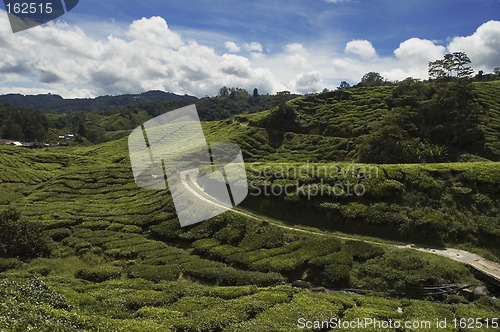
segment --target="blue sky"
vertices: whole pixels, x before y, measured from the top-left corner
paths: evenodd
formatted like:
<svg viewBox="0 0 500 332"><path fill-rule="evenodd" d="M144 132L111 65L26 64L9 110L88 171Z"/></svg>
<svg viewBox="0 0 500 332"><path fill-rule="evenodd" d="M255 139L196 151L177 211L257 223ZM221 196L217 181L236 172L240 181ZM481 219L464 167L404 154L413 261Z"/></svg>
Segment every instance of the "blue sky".
<svg viewBox="0 0 500 332"><path fill-rule="evenodd" d="M332 42L344 44L353 39L366 39L372 42L381 55L388 55L403 41L413 37L444 42L450 37L470 35L482 24L490 20L500 20L500 1L496 0L356 0L346 1L308 0L255 1L205 0L184 1L174 0L149 0L137 2L125 2L121 0L81 0L74 16L79 15L96 20L113 20L126 24L143 17L162 16L173 30L192 31L191 37L196 38L196 31L200 32L198 39L202 42L206 31L239 40L258 40L269 48L294 42L308 44ZM75 18L69 16L64 19L70 22Z"/></svg>
<svg viewBox="0 0 500 332"><path fill-rule="evenodd" d="M19 45L5 50L10 62L5 61L0 71L7 74L0 78L0 92L50 92L70 96L88 96L134 92L152 88L196 95L214 95L219 85L261 86L262 91L271 92L286 89L301 93L335 87L343 79L355 84L365 71L378 71L393 81L410 76L426 79L426 62L453 50L468 51L475 69L489 70L500 65L500 1L496 0L301 0L263 0L245 1L211 0L179 1L146 0L140 2L81 0L79 5L57 22L13 35L6 30L6 14L0 22L0 45L14 45L18 41L29 45L42 34L46 44L54 44L53 49L45 51L44 58L29 58ZM70 57L76 53L77 57L66 59L69 72L64 72L65 66L50 68L50 57ZM163 55L162 59L133 49L140 44ZM110 60L127 62L127 68L120 68L115 63L105 64ZM152 80L148 74L155 68L153 61L160 68ZM17 75L15 69L21 67L25 76ZM74 49L68 51L64 44L69 42ZM129 82L131 74L138 83ZM85 49L93 51L86 58ZM55 77L49 81L43 77ZM479 49L485 45L484 53ZM81 72L75 70L79 65Z"/></svg>

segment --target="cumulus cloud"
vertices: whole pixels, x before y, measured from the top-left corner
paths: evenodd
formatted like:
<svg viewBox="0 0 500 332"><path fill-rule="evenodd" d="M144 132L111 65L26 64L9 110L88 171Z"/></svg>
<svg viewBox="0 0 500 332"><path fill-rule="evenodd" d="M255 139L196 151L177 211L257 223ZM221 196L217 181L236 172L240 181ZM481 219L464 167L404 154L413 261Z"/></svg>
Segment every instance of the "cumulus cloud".
<svg viewBox="0 0 500 332"><path fill-rule="evenodd" d="M224 45L227 50L232 53L236 53L241 52L241 48L236 42L232 41L226 41Z"/></svg>
<svg viewBox="0 0 500 332"><path fill-rule="evenodd" d="M453 38L448 47L450 52L463 52L467 53L475 68L490 71L496 67L500 67L500 21L489 21L480 26L471 36Z"/></svg>
<svg viewBox="0 0 500 332"><path fill-rule="evenodd" d="M253 42L249 43L245 43L244 46L245 49L250 52L262 53L263 52L263 48L261 44L257 42Z"/></svg>
<svg viewBox="0 0 500 332"><path fill-rule="evenodd" d="M443 46L437 45L433 42L429 40L425 40L417 38L411 38L401 43L394 53L398 59L407 62L414 64L423 65L427 65L429 61L434 61L434 60L442 58L446 52L446 48Z"/></svg>
<svg viewBox="0 0 500 332"><path fill-rule="evenodd" d="M2 50L2 60L0 64L0 93L57 93L67 97L88 97L112 94L137 93L156 89L199 96L215 95L222 85L243 87L251 92L256 86L261 93L273 93L277 91L289 90L295 93L307 93L320 91L324 88L334 89L343 80L356 84L366 72L375 71L390 80L401 80L410 76L423 79L427 78L427 62L441 58L447 52L464 51L471 57L473 69L489 71L500 65L500 21L491 21L483 24L471 35L451 38L448 45L441 45L429 40L412 38L402 42L392 55L384 56L379 55L369 40L353 40L347 43L343 50L329 45L302 44L291 41L280 49L276 47L271 53L260 43L254 40L239 44L227 38L222 52L185 37L170 28L165 20L159 17L144 18L133 22L127 27L114 34L101 31L99 36L62 22L51 23L13 35L5 15L0 15L0 46Z"/></svg>
<svg viewBox="0 0 500 332"><path fill-rule="evenodd" d="M296 91L302 94L317 92L321 90L324 85L321 79L319 71L312 71L310 72L302 73L297 75L295 79L291 82L290 86Z"/></svg>
<svg viewBox="0 0 500 332"><path fill-rule="evenodd" d="M226 73L226 74L235 76L241 78L246 78L250 77L252 71L250 62L246 57L239 56L232 54L224 54L222 57L222 72Z"/></svg>
<svg viewBox="0 0 500 332"><path fill-rule="evenodd" d="M260 91L272 93L281 85L269 70L253 66L249 58L228 54L219 55L213 48L192 41L184 40L181 35L170 29L166 21L160 17L143 18L135 21L119 36L110 35L100 39L88 35L80 28L59 22L45 25L14 35L7 26L6 15L0 15L0 44L9 46L2 49L4 61L0 62L0 93L30 91L25 86L33 86L32 90L37 93L41 91L61 94L67 97L86 97L112 94L135 93L156 89L202 96L208 94L213 95L223 85L239 86L250 90L257 86ZM255 42L245 44L245 49L251 52L260 54L263 50L262 44ZM235 42L229 42L225 45L234 52L240 47Z"/></svg>
<svg viewBox="0 0 500 332"><path fill-rule="evenodd" d="M345 53L352 54L359 56L364 59L367 59L376 57L377 55L376 51L372 44L372 43L367 40L352 40L346 44L345 51Z"/></svg>
<svg viewBox="0 0 500 332"><path fill-rule="evenodd" d="M296 71L304 70L309 69L311 63L310 55L303 45L298 43L292 43L285 46L285 54L283 54L284 59L286 64L287 64Z"/></svg>
<svg viewBox="0 0 500 332"><path fill-rule="evenodd" d="M177 49L185 44L180 36L180 35L170 30L165 20L160 17L153 17L149 18L144 18L134 21L130 26L128 34L132 39L157 46L161 46L172 49Z"/></svg>

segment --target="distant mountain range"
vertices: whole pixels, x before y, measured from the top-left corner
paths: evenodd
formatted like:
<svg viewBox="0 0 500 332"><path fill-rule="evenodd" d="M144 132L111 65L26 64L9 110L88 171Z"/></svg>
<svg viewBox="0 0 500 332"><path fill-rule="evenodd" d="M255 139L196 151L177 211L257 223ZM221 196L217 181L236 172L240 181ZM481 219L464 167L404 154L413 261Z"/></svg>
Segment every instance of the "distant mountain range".
<svg viewBox="0 0 500 332"><path fill-rule="evenodd" d="M183 103L196 102L199 98L188 95L178 95L173 93L160 91L151 91L139 94L128 94L116 96L102 96L95 98L66 99L58 95L51 94L31 95L12 94L0 95L0 103L7 105L29 109L33 109L49 111L64 112L89 111L103 111L115 107L122 107L144 102L154 101L171 102L179 102Z"/></svg>

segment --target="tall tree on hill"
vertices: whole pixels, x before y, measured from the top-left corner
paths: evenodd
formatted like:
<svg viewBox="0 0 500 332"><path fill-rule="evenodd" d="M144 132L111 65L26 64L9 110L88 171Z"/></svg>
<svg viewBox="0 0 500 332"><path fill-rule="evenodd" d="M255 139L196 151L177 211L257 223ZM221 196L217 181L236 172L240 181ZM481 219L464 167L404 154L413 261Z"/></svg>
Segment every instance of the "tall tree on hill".
<svg viewBox="0 0 500 332"><path fill-rule="evenodd" d="M277 92L275 96L273 98L273 106L277 106L280 110L281 109L285 106L285 104L290 98L290 91L280 91L282 92Z"/></svg>
<svg viewBox="0 0 500 332"><path fill-rule="evenodd" d="M455 52L450 54L446 54L443 59L429 62L428 67L428 72L430 77L434 79L440 79L448 77L453 77L455 72L455 77L462 79L465 78L470 78L474 71L469 65L471 61L465 52Z"/></svg>
<svg viewBox="0 0 500 332"><path fill-rule="evenodd" d="M454 71L455 71L458 78L470 78L474 71L469 65L471 61L465 52L456 52L454 53L453 54L453 60L451 68L453 72Z"/></svg>
<svg viewBox="0 0 500 332"><path fill-rule="evenodd" d="M342 81L339 86L338 89L340 90L344 90L348 88L350 88L350 84L348 82L344 81Z"/></svg>
<svg viewBox="0 0 500 332"><path fill-rule="evenodd" d="M358 86L369 87L381 86L385 84L386 80L379 73L375 72L370 72L366 74L362 77L361 81L358 85Z"/></svg>
<svg viewBox="0 0 500 332"><path fill-rule="evenodd" d="M229 94L229 90L226 86L222 86L219 90L218 95L219 97L228 96Z"/></svg>

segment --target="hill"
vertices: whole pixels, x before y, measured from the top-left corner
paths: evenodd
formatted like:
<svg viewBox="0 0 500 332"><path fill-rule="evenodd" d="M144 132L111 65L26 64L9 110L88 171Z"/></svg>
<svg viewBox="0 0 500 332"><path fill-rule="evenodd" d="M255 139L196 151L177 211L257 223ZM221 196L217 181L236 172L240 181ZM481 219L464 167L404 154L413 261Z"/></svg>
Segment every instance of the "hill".
<svg viewBox="0 0 500 332"><path fill-rule="evenodd" d="M91 111L105 111L111 108L128 106L150 101L176 102L191 103L196 102L198 98L187 95L182 96L167 92L159 91L150 91L139 94L128 94L116 96L103 96L95 98L88 98L66 99L58 95L49 94L41 95L30 95L12 94L0 95L0 103L18 108L33 109L45 111L60 112L68 113L72 112Z"/></svg>
<svg viewBox="0 0 500 332"><path fill-rule="evenodd" d="M409 79L393 86L348 89L298 97L284 104L261 113L237 116L224 122L209 124L207 130L225 138L241 145L248 161L318 162L341 161L356 161L372 163L404 163L500 160L500 81L462 84L458 82L436 83L425 83Z"/></svg>
<svg viewBox="0 0 500 332"><path fill-rule="evenodd" d="M500 309L499 301L484 297L476 300L455 294L429 296L423 287L456 284L481 285L480 281L465 267L448 259L389 246L302 233L277 227L271 223L253 220L230 212L189 228L180 229L168 191L140 191L134 183L127 154L126 140L122 139L97 146L40 150L29 150L6 147L0 148L0 187L3 193L0 203L3 209L14 208L29 222L38 224L49 251L48 256L23 260L9 258L0 260L1 278L0 298L4 305L0 309L1 315L12 319L0 322L2 330L20 330L30 326L40 329L88 330L103 329L114 331L249 330L262 331L276 328L297 329L297 317L325 320L340 316L346 319L388 317L401 320L436 319L430 315L460 319L473 316L494 318ZM367 186L370 193L384 199L401 189L394 180L404 174L422 173L420 167L428 171L426 184L440 186L443 172L431 172L432 166L396 166L384 169L390 176ZM451 175L466 169L488 183L490 174L488 165L463 164L451 167ZM302 277L317 287L325 287L331 291L310 292L291 287L290 282ZM259 175L253 167L267 167L274 170L281 164L270 163L248 167L249 179ZM341 201L339 208L356 212L354 205ZM365 295L340 292L345 288L356 288ZM425 188L414 187L414 195L426 194ZM448 198L458 203L467 192L459 195ZM448 302L421 301L425 298ZM261 204L271 204L264 197ZM421 201L431 207L433 202Z"/></svg>
<svg viewBox="0 0 500 332"><path fill-rule="evenodd" d="M9 95L3 97L9 105L0 105L0 138L27 141L35 141L54 144L60 141L59 136L69 133L76 134L76 144L85 144L100 143L124 137L132 130L149 119L163 113L191 104L196 103L201 119L207 121L222 120L238 114L248 114L260 112L272 107L273 96L251 96L243 89L231 89L232 93L226 96L210 97L199 99L189 96L182 96L156 91L147 92L139 95L107 96L94 99L63 99L58 96L51 95L33 96Z"/></svg>
<svg viewBox="0 0 500 332"><path fill-rule="evenodd" d="M180 229L169 190L141 190L135 185L128 155L126 134L143 122L179 104L157 101L96 112L79 112L65 116L55 113L36 113L5 106L0 113L18 126L24 136L39 124L46 126L48 136L74 129L82 140L73 146L37 150L0 146L0 319L0 330L131 331L238 331L300 330L298 318L323 322L333 317L434 322L436 317L459 320L479 316L483 323L499 316L500 302L493 297L480 295L484 281L465 266L450 259L394 245L408 241L436 246L448 245L475 252L491 260L499 261L500 168L498 164L500 112L499 82L476 83L469 86L437 85L410 80L395 86L351 89L277 100L270 96L231 95L199 100L197 105L204 120L203 129L209 142L232 141L239 144L244 154L251 193L241 207L269 216L265 221L231 211L194 226ZM13 241L22 244L12 250ZM487 284L491 292L499 291Z"/></svg>

